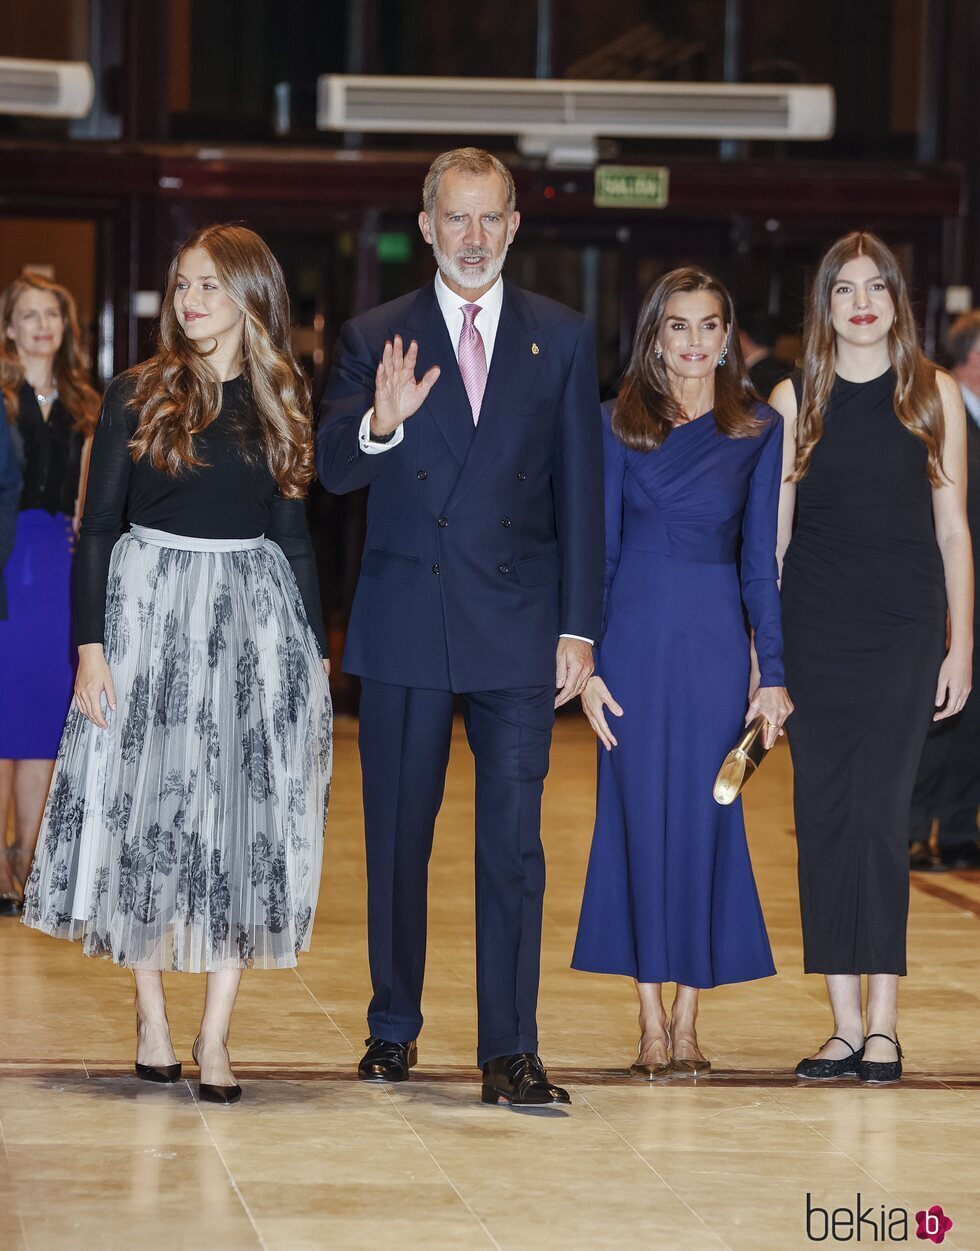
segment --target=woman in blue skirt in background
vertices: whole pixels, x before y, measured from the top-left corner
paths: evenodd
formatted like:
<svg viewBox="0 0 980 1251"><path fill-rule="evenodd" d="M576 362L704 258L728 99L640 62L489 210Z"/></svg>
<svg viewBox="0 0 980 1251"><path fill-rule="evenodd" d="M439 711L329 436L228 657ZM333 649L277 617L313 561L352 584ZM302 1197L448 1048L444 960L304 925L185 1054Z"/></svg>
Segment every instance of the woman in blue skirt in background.
<svg viewBox="0 0 980 1251"><path fill-rule="evenodd" d="M83 494L84 465L99 412L99 396L90 384L80 342L75 303L69 291L38 273L26 272L0 293L0 389L4 422L8 423L21 461L22 487L13 548L4 572L8 602L7 620L0 622L0 898L4 898L3 915L19 913L19 896L30 870L53 765L72 694L74 675L71 632L71 568ZM12 800L15 816L13 844L7 850L5 837Z"/></svg>
<svg viewBox="0 0 980 1251"><path fill-rule="evenodd" d="M604 473L606 508L606 583L603 634L582 703L601 743L595 828L573 968L634 978L640 999L640 1045L632 1076L702 1075L711 1067L698 1046L695 1026L700 989L768 976L775 971L749 858L740 801L722 808L711 797L716 770L748 720L762 713L770 744L792 708L783 685L782 646L775 551L782 440L779 416L758 400L745 374L730 295L716 278L686 267L661 277L643 305L623 389L604 419ZM746 616L754 632L760 674L752 680ZM663 983L677 984L669 1021L662 1000Z"/></svg>

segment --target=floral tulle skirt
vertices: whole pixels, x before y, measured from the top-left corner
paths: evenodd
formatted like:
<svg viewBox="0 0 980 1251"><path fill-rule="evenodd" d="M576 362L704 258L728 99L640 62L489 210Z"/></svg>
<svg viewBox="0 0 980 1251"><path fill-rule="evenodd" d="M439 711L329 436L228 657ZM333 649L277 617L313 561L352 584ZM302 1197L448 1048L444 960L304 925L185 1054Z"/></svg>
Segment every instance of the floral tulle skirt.
<svg viewBox="0 0 980 1251"><path fill-rule="evenodd" d="M207 541L134 527L113 550L107 593L105 649L118 703L106 729L97 728L72 706L62 737L25 902L24 923L52 935L82 941L84 952L135 968L208 972L231 967L287 967L309 946L319 887L332 755L332 714L327 676L291 570L279 547L265 539Z"/></svg>

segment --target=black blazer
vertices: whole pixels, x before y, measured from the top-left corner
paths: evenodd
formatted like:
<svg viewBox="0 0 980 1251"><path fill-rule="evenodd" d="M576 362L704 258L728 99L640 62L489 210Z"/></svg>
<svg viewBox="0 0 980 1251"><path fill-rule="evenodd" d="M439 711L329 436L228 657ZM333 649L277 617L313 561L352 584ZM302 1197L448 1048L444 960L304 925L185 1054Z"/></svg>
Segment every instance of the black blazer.
<svg viewBox="0 0 980 1251"><path fill-rule="evenodd" d="M507 283L479 423L476 429L445 322L431 284L348 322L343 326L323 402L317 438L317 467L326 489L339 494L370 485L366 544L347 637L344 671L392 684L464 691L553 685L558 636L563 633L599 638L604 550L601 429L593 331L581 314ZM374 456L360 451L358 429L373 400L375 373L386 341L396 333L419 344L417 377L436 363L443 370L424 405L406 423L401 445Z"/></svg>

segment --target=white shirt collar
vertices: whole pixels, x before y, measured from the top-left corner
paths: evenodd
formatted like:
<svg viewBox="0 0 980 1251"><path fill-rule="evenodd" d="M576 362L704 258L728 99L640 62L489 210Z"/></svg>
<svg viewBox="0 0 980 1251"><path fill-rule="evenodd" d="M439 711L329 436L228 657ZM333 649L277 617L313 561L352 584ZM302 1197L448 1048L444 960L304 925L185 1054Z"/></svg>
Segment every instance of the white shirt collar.
<svg viewBox="0 0 980 1251"><path fill-rule="evenodd" d="M502 308L504 289L503 278L499 276L492 287L476 300L465 296L461 296L450 290L442 278L441 273L437 272L434 285L437 301L447 326L454 351L458 354L458 342L463 323L462 307L471 303L479 303L481 311L474 322L483 339L487 363L489 367Z"/></svg>
<svg viewBox="0 0 980 1251"><path fill-rule="evenodd" d="M980 397L961 382L960 387L966 409L969 414L976 424L980 426Z"/></svg>

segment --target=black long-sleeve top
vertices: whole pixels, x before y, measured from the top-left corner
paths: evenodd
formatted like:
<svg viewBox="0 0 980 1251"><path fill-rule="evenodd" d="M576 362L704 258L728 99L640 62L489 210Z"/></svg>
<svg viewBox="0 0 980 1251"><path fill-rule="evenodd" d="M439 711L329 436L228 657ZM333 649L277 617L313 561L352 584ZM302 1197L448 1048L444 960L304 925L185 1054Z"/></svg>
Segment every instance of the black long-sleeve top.
<svg viewBox="0 0 980 1251"><path fill-rule="evenodd" d="M116 379L107 390L92 449L84 514L76 559L78 643L104 642L105 599L112 548L129 523L186 536L213 539L250 538L263 534L279 546L292 568L309 621L324 657L328 654L313 551L303 501L282 499L264 456L253 402L245 375L224 383L220 415L194 439L194 453L206 466L184 469L176 475L155 469L147 456L134 463L129 445L137 427L137 412L127 404L135 385L131 378Z"/></svg>
<svg viewBox="0 0 980 1251"><path fill-rule="evenodd" d="M79 493L83 435L76 429L72 418L59 399L55 400L45 421L33 388L25 381L20 388L17 426L23 446L24 460L20 510L40 509L52 514L73 515Z"/></svg>

